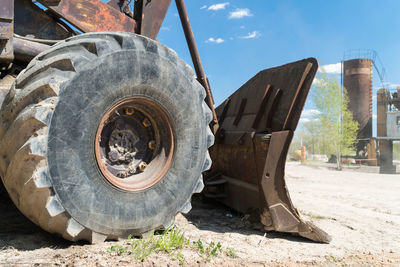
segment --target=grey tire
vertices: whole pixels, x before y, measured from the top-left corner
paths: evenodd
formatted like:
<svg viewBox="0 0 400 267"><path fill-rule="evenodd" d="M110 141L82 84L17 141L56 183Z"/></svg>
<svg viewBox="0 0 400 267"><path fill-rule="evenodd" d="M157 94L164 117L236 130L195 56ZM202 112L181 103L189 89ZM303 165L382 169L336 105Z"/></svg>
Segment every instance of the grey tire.
<svg viewBox="0 0 400 267"><path fill-rule="evenodd" d="M65 40L39 55L20 73L2 105L0 113L0 176L13 202L28 218L48 232L56 233L69 240L86 240L96 242L128 236L129 234L138 235L170 225L177 212L187 212L191 209L190 200L193 193L201 191L203 187L202 172L210 168L211 161L207 150L215 140L208 126L212 116L204 101L205 95L204 89L196 80L190 67L177 57L175 52L155 41L139 35L115 32L85 34ZM171 118L174 129L175 147L171 165L160 181L146 189L135 191L128 191L117 188L106 180L99 169L94 153L94 138L103 114L117 102L133 96L145 97L160 104Z"/></svg>

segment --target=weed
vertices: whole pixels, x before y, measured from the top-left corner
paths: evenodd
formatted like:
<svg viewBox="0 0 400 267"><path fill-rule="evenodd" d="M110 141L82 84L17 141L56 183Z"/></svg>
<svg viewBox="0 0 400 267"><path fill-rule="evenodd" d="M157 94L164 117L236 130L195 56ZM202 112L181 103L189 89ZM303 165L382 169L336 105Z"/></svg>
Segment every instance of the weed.
<svg viewBox="0 0 400 267"><path fill-rule="evenodd" d="M147 240L143 239L134 239L130 246L129 251L129 252L136 260L140 261L144 259L154 252L155 252L155 245L153 241L153 238Z"/></svg>
<svg viewBox="0 0 400 267"><path fill-rule="evenodd" d="M200 254L204 254L205 253L204 246L201 240L200 239L197 241L193 241L193 243L197 249L200 253Z"/></svg>
<svg viewBox="0 0 400 267"><path fill-rule="evenodd" d="M118 255L121 255L125 253L127 248L128 247L124 247L120 245L112 245L111 247L106 250L111 253L112 252L117 252Z"/></svg>
<svg viewBox="0 0 400 267"><path fill-rule="evenodd" d="M230 257L231 258L238 258L238 256L234 248L227 248L225 252L226 256Z"/></svg>
<svg viewBox="0 0 400 267"><path fill-rule="evenodd" d="M111 253L115 251L118 255L127 254L132 255L133 258L140 261L147 257L153 253L158 252L165 252L174 256L178 255L179 261L182 262L182 254L180 254L180 249L184 247L184 245L188 244L188 240L184 238L184 233L177 229L169 229L171 228L165 230L163 234L159 236L152 236L147 239L136 239L130 235L126 243L126 246L118 245L114 245L106 250Z"/></svg>
<svg viewBox="0 0 400 267"><path fill-rule="evenodd" d="M214 242L211 242L208 247L205 247L202 241L200 239L197 241L193 241L194 249L198 251L201 256L202 256L208 261L212 258L210 257L214 257L218 256L218 254L222 252L222 246L219 241L216 245Z"/></svg>
<svg viewBox="0 0 400 267"><path fill-rule="evenodd" d="M184 255L181 253L181 249L185 247L189 247L198 252L202 257L208 261L210 261L211 257L215 257L222 253L222 246L220 242L216 243L212 242L208 245L204 244L200 239L192 242L188 239L186 239L183 232L176 228L172 229L168 228L160 236L152 236L146 239L139 239L129 236L124 245L114 245L106 250L110 253L116 253L117 255L121 255L125 254L130 255L137 261L141 261L153 253L162 252L166 253L172 256L172 258L178 260L180 265L184 265L185 261ZM233 258L237 257L235 252L232 248L225 253L229 256Z"/></svg>
<svg viewBox="0 0 400 267"><path fill-rule="evenodd" d="M222 252L221 246L222 247L220 243L219 242L216 244L213 242L211 242L208 249L207 250L208 254L211 256L217 256L219 255L217 254Z"/></svg>
<svg viewBox="0 0 400 267"><path fill-rule="evenodd" d="M173 252L173 251L181 249L184 245L188 243L188 240L185 239L184 234L183 232L182 232L177 228L170 231L165 231L156 241L156 250L159 251L163 251L169 253Z"/></svg>
<svg viewBox="0 0 400 267"><path fill-rule="evenodd" d="M342 262L342 259L336 257L332 255L331 254L328 258L327 256L327 260L329 260L329 261L337 263Z"/></svg>
<svg viewBox="0 0 400 267"><path fill-rule="evenodd" d="M177 252L179 253L175 253L177 254L171 258L178 260L180 265L183 265L185 263L185 259L183 254L181 252Z"/></svg>

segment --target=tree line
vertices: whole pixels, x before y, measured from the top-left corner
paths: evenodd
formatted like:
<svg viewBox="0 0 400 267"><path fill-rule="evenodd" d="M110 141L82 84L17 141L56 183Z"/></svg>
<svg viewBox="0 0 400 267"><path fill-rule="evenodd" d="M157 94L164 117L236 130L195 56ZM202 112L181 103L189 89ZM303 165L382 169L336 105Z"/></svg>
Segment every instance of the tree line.
<svg viewBox="0 0 400 267"><path fill-rule="evenodd" d="M358 124L353 118L352 112L348 108L349 99L346 88L342 87L335 77L330 76L323 72L320 72L314 85L311 91L311 96L317 111L312 117L306 121L302 122L296 133L292 144L291 151L301 148L301 145L306 146L308 153L313 154L324 154L328 156L332 155L336 156L338 166L342 155L355 155L355 147L358 129Z"/></svg>

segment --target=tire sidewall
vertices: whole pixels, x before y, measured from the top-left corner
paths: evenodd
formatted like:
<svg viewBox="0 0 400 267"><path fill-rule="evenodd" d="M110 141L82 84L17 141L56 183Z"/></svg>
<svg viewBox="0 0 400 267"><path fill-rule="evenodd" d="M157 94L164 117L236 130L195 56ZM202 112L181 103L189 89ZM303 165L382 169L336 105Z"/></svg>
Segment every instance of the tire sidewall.
<svg viewBox="0 0 400 267"><path fill-rule="evenodd" d="M50 177L55 192L58 196L65 210L82 225L96 232L121 236L134 232L141 232L159 227L171 221L177 212L191 196L201 173L207 151L206 138L206 128L208 124L202 110L203 96L193 75L188 77L184 64L177 64L179 59L173 60L152 52L137 50L121 50L101 57L80 67L79 72L71 79L61 85L59 97L52 118L48 138L48 160ZM175 134L175 149L171 166L163 178L157 183L149 188L139 191L124 191L113 186L102 175L97 165L94 153L94 140L101 118L115 104L127 98L136 96L147 97L158 103L166 110L172 121Z"/></svg>

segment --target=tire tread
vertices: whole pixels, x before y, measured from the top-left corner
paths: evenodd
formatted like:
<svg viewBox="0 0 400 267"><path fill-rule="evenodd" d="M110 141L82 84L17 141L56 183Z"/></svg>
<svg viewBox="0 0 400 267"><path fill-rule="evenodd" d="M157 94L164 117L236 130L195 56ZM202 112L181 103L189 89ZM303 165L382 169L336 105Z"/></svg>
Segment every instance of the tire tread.
<svg viewBox="0 0 400 267"><path fill-rule="evenodd" d="M183 75L194 76L192 69L188 65L178 58L174 51L145 37L119 32L109 32L107 33L90 33L69 38L57 44L47 51L40 54L30 62L26 69L20 73L5 100L0 111L0 172L3 182L16 206L30 219L44 229L52 233L57 233L67 239L74 241L83 239L93 243L118 238L91 231L72 218L63 207L50 182L46 158L47 146L47 136L52 114L58 99L59 91L63 89L63 83L75 76L87 64L99 57L121 50L129 50L145 51L157 54L177 64L179 68L183 70ZM204 186L201 175L198 181L194 186L192 194L200 192ZM204 103L201 109L206 118L205 123L209 124L211 111ZM211 131L207 129L207 147L211 146L214 140ZM179 211L186 213L191 210L190 198ZM195 90L204 100L205 92L201 86L197 85ZM211 161L207 151L207 155L204 165L204 170L209 168ZM167 217L163 226L170 222L173 218ZM17 142L13 139L19 135Z"/></svg>

